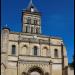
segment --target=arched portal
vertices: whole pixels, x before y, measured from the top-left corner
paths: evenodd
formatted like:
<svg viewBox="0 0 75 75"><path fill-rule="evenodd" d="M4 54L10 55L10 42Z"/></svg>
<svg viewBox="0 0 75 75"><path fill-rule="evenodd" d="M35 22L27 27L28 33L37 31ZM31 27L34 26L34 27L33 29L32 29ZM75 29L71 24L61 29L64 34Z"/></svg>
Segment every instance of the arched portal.
<svg viewBox="0 0 75 75"><path fill-rule="evenodd" d="M28 75L44 75L44 74L43 70L39 67L33 66L35 67L31 67L28 71Z"/></svg>
<svg viewBox="0 0 75 75"><path fill-rule="evenodd" d="M40 73L36 71L34 71L29 74L31 75L40 75Z"/></svg>

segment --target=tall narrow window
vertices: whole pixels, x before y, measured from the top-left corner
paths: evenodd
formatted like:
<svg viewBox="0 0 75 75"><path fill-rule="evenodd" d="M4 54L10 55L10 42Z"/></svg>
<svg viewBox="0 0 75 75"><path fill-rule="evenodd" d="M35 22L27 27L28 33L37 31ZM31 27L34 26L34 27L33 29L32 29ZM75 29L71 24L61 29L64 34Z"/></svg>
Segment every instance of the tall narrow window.
<svg viewBox="0 0 75 75"><path fill-rule="evenodd" d="M42 50L42 56L48 56L48 48L46 47L45 46Z"/></svg>
<svg viewBox="0 0 75 75"><path fill-rule="evenodd" d="M58 50L56 48L54 51L54 56L57 57L58 57Z"/></svg>
<svg viewBox="0 0 75 75"><path fill-rule="evenodd" d="M28 18L27 20L27 24L31 24L31 18Z"/></svg>
<svg viewBox="0 0 75 75"><path fill-rule="evenodd" d="M35 28L31 27L31 33L34 33L34 29Z"/></svg>
<svg viewBox="0 0 75 75"><path fill-rule="evenodd" d="M29 25L27 30L28 30L29 33L30 31L30 27Z"/></svg>
<svg viewBox="0 0 75 75"><path fill-rule="evenodd" d="M39 28L36 28L36 33L39 34Z"/></svg>
<svg viewBox="0 0 75 75"><path fill-rule="evenodd" d="M26 26L26 32L30 32L30 27L28 26Z"/></svg>
<svg viewBox="0 0 75 75"><path fill-rule="evenodd" d="M34 55L37 55L37 46L34 46Z"/></svg>
<svg viewBox="0 0 75 75"><path fill-rule="evenodd" d="M16 46L14 45L12 45L12 54L16 54Z"/></svg>
<svg viewBox="0 0 75 75"><path fill-rule="evenodd" d="M22 48L20 53L23 55L27 55L27 49L28 49L27 45L24 45Z"/></svg>
<svg viewBox="0 0 75 75"><path fill-rule="evenodd" d="M36 19L35 21L34 19L34 24L37 25L38 24Z"/></svg>

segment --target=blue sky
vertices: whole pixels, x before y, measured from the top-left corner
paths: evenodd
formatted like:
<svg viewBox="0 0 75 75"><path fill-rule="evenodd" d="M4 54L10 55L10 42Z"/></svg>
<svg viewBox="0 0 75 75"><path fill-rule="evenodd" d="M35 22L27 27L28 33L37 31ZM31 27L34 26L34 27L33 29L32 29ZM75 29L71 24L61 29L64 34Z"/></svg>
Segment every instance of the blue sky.
<svg viewBox="0 0 75 75"><path fill-rule="evenodd" d="M75 1L71 0L33 0L33 2L36 7L39 11L39 13L40 11L42 15L41 19L42 17L42 34L52 36L57 36L63 38L64 42L65 46L66 44L68 59L69 63L72 62L72 58L74 53L74 18L73 20L74 16L74 6L73 2ZM29 5L27 4L31 1L29 0L1 0L1 26L3 26L7 24L8 26L11 30L11 31L20 32L22 27L21 18L22 13L21 13L23 8L24 9Z"/></svg>

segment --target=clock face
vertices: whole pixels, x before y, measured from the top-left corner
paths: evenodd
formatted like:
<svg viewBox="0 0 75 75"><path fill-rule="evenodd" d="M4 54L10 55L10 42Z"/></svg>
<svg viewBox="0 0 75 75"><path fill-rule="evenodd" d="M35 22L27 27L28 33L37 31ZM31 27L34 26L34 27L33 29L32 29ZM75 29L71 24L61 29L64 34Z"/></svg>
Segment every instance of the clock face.
<svg viewBox="0 0 75 75"><path fill-rule="evenodd" d="M34 12L34 8L31 8L31 12Z"/></svg>

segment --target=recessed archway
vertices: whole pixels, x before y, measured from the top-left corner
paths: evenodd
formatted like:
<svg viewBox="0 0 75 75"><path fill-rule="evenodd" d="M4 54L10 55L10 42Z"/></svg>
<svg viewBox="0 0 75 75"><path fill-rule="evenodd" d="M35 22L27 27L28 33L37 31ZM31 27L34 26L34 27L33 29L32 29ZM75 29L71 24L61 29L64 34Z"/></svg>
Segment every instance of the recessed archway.
<svg viewBox="0 0 75 75"><path fill-rule="evenodd" d="M40 75L40 73L36 71L34 71L29 74L31 75Z"/></svg>
<svg viewBox="0 0 75 75"><path fill-rule="evenodd" d="M31 75L44 75L44 73L42 69L42 68L35 66L33 67L32 67L28 70L28 74Z"/></svg>

